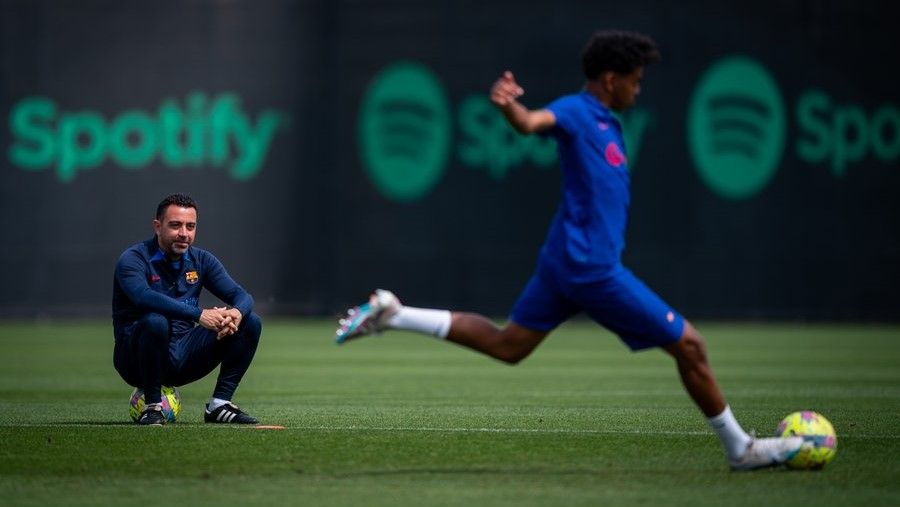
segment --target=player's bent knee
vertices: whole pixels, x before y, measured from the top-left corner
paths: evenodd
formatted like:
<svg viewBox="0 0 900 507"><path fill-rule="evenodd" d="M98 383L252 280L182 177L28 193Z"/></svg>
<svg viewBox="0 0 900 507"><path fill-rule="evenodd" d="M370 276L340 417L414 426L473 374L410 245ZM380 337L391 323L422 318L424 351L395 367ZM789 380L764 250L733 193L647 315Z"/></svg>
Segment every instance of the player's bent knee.
<svg viewBox="0 0 900 507"><path fill-rule="evenodd" d="M241 320L241 332L248 337L258 340L261 334L262 328L262 322L260 317L255 312L251 312Z"/></svg>
<svg viewBox="0 0 900 507"><path fill-rule="evenodd" d="M695 333L691 335L685 335L682 339L681 347L682 347L684 359L692 363L706 363L707 361L705 340L698 334Z"/></svg>
<svg viewBox="0 0 900 507"><path fill-rule="evenodd" d="M507 350L504 350L494 356L498 359L509 365L515 365L519 363L529 355L530 351L523 351L516 349L511 349Z"/></svg>
<svg viewBox="0 0 900 507"><path fill-rule="evenodd" d="M164 338L168 340L170 332L170 324L168 318L163 315L156 313L147 313L139 319L141 331L146 335L156 338Z"/></svg>
<svg viewBox="0 0 900 507"><path fill-rule="evenodd" d="M529 356L536 347L539 341L529 337L510 334L508 330L505 330L500 333L499 347L493 356L510 365L516 365Z"/></svg>
<svg viewBox="0 0 900 507"><path fill-rule="evenodd" d="M684 332L680 340L674 344L666 347L665 350L670 354L681 364L685 366L707 364L706 346L704 339L690 323L686 323Z"/></svg>

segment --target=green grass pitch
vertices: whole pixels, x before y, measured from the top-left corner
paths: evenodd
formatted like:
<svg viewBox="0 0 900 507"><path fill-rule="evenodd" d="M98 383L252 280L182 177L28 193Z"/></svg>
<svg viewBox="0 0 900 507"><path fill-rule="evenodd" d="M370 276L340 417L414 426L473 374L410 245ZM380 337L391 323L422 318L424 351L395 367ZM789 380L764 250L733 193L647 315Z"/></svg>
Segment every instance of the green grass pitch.
<svg viewBox="0 0 900 507"><path fill-rule="evenodd" d="M747 473L730 473L718 443L682 389L671 360L658 350L632 354L607 332L586 322L574 322L556 331L528 360L512 368L458 347L399 331L337 347L331 340L334 325L326 320L265 320L261 348L234 401L268 424L285 425L283 431L203 425L201 409L211 390L213 377L181 388L184 409L177 423L156 429L133 426L127 412L130 391L111 366L112 340L109 322L0 323L0 505L155 505L464 505L469 506L760 505L900 506L900 326L701 324L718 379L744 428L770 435L781 417L796 409L817 409L833 422L839 436L838 458L821 473L773 469Z"/></svg>

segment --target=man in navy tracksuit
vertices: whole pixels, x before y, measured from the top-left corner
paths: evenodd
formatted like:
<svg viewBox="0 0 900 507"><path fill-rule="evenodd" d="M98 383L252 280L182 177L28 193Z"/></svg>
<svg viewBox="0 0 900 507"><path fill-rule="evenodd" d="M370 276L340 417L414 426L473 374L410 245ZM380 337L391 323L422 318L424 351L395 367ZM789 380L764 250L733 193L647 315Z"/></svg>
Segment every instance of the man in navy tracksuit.
<svg viewBox="0 0 900 507"><path fill-rule="evenodd" d="M257 424L257 420L230 402L254 355L261 335L261 319L253 311L253 298L229 276L221 262L209 252L193 247L197 223L197 206L193 199L183 194L172 194L159 203L154 223L155 237L132 246L120 256L115 269L112 305L115 342L114 366L126 383L144 390L146 407L138 419L139 424L160 425L165 423L161 405L160 385L180 386L200 379L222 364L211 400L206 407L204 419L207 423ZM199 296L204 287L229 306L204 309L199 308Z"/></svg>

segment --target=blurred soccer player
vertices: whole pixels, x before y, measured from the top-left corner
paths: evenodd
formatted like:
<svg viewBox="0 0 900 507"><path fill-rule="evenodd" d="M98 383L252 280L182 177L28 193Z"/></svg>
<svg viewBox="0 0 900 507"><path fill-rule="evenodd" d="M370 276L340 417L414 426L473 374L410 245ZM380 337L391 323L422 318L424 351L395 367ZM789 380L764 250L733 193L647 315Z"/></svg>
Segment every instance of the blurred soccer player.
<svg viewBox="0 0 900 507"><path fill-rule="evenodd" d="M207 423L256 424L257 420L230 402L254 356L261 333L261 320L253 311L253 298L230 277L219 260L207 251L192 246L197 228L197 206L193 199L183 194L174 194L165 198L158 206L153 224L155 236L128 248L120 257L115 268L112 305L115 342L114 366L126 383L144 390L146 405L137 422L144 425L161 425L166 421L162 413L160 385L180 386L203 378L221 364L212 398L205 408L204 419ZM231 307L199 308L199 298L203 287Z"/></svg>
<svg viewBox="0 0 900 507"><path fill-rule="evenodd" d="M580 93L563 96L542 109L530 110L518 101L524 91L510 71L504 72L491 88L490 99L514 129L523 134L539 133L552 136L557 142L563 181L562 200L540 253L535 272L513 307L509 322L501 329L479 314L403 306L391 292L377 289L368 302L349 310L337 330L338 343L387 329L418 331L460 344L513 365L528 356L553 329L580 311L615 333L632 350L660 347L673 357L685 388L707 419L723 445L732 469L752 469L780 464L794 455L802 444L802 438L752 438L741 428L724 399L707 360L705 343L698 331L621 263L630 198L630 180L621 124L610 111L622 112L633 105L640 91L644 67L660 58L655 42L643 35L629 32L607 31L593 34L583 51L581 61L587 82Z"/></svg>

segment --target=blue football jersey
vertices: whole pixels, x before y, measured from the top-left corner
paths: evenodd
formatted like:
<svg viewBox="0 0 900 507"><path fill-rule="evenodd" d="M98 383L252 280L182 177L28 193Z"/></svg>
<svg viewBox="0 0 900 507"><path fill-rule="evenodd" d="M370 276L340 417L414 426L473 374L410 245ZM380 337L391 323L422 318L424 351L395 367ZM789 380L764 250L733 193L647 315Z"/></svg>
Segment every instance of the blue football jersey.
<svg viewBox="0 0 900 507"><path fill-rule="evenodd" d="M556 138L563 181L561 201L541 251L540 263L570 281L588 281L603 278L619 264L624 245L630 202L630 179L621 125L608 109L591 94L584 91L577 94L563 96L546 107L556 116L556 125L545 133Z"/></svg>

